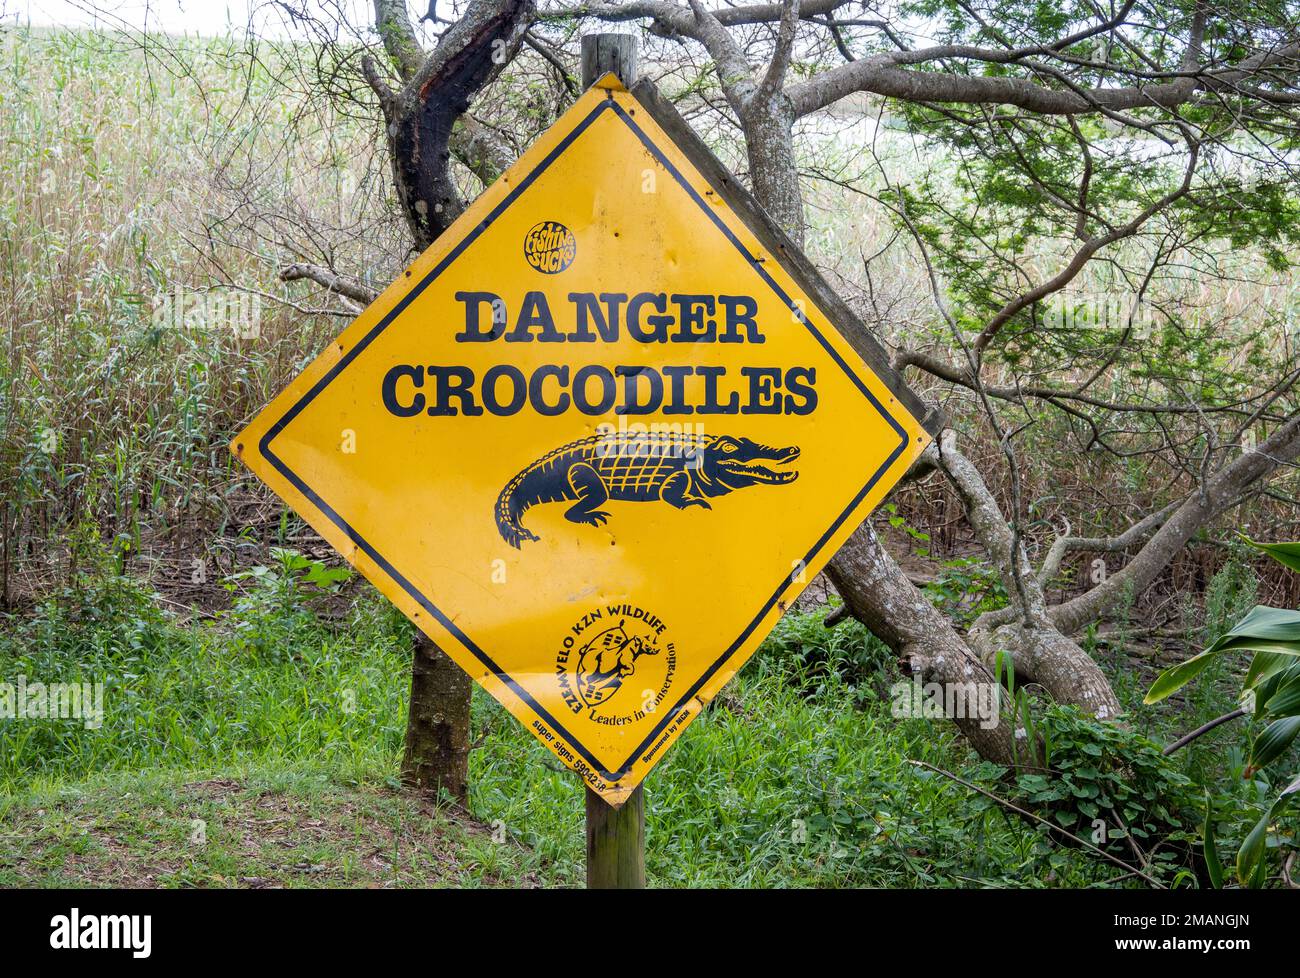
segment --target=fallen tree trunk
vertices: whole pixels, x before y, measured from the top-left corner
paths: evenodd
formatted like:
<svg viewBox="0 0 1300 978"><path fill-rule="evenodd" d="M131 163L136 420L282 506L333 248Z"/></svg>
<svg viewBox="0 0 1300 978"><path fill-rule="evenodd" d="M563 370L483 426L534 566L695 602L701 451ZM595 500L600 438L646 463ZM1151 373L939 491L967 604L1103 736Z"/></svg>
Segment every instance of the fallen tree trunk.
<svg viewBox="0 0 1300 978"><path fill-rule="evenodd" d="M845 602L845 608L894 651L904 672L924 683L937 683L946 689L963 689L962 697L945 695L944 702L988 702L971 692L981 683L987 691L999 688L994 673L967 645L945 617L911 582L884 548L868 522L857 530L829 563L827 573ZM996 716L979 716L978 711L966 709L951 718L982 758L1013 766L1018 760L1029 763L1037 758L1026 749L1023 731L1018 732L1006 711L998 710Z"/></svg>

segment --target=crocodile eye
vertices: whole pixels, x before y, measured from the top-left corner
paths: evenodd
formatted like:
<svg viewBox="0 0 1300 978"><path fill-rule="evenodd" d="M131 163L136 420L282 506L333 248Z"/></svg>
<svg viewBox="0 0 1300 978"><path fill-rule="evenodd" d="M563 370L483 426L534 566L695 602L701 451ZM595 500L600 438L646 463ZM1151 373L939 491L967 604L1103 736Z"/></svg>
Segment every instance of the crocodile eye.
<svg viewBox="0 0 1300 978"><path fill-rule="evenodd" d="M737 450L737 446L732 443L728 443L723 446L723 451L727 453L732 453Z"/></svg>

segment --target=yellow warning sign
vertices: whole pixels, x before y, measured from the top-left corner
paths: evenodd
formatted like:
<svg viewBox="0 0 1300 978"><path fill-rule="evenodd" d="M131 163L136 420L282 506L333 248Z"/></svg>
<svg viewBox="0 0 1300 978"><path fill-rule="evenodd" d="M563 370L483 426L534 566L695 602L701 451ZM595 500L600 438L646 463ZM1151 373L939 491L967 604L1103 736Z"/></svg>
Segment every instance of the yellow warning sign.
<svg viewBox="0 0 1300 978"><path fill-rule="evenodd" d="M889 490L929 441L898 385L873 372L804 287L808 277L760 244L760 236L692 161L700 151L677 145L642 99L615 86L591 89L234 440L235 453L554 753L611 803L620 804L703 707L744 664L789 604Z"/></svg>

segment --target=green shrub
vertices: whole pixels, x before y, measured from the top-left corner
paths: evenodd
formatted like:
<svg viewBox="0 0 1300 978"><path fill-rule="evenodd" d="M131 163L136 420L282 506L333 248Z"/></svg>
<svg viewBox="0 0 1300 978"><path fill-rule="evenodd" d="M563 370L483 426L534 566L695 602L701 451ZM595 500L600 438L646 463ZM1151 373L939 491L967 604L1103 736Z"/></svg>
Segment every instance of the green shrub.
<svg viewBox="0 0 1300 978"><path fill-rule="evenodd" d="M1100 722L1074 707L1051 704L1036 718L1035 727L1044 744L1045 770L1012 776L1005 768L983 763L970 772L995 793L1006 783L1009 800L1048 819L1072 835L1106 851L1156 877L1172 878L1177 872L1194 868L1193 851L1200 808L1200 790L1163 755L1161 747L1141 734L1118 724ZM997 803L985 798L979 804L985 808ZM1052 833L1058 843L1064 839L1059 833Z"/></svg>

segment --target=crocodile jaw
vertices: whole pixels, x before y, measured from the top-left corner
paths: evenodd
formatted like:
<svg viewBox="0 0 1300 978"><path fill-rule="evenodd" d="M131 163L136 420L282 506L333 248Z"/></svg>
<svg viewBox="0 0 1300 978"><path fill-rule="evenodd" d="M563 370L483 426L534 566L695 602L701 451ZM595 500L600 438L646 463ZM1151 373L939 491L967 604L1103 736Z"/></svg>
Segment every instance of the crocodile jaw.
<svg viewBox="0 0 1300 978"><path fill-rule="evenodd" d="M733 459L724 459L718 463L724 477L739 477L750 480L750 484L767 484L776 485L793 483L798 477L798 471L790 469L774 469L762 463L770 462L780 465L786 465L796 460L800 454L799 447L792 447L783 449L772 450L770 455L749 462Z"/></svg>

